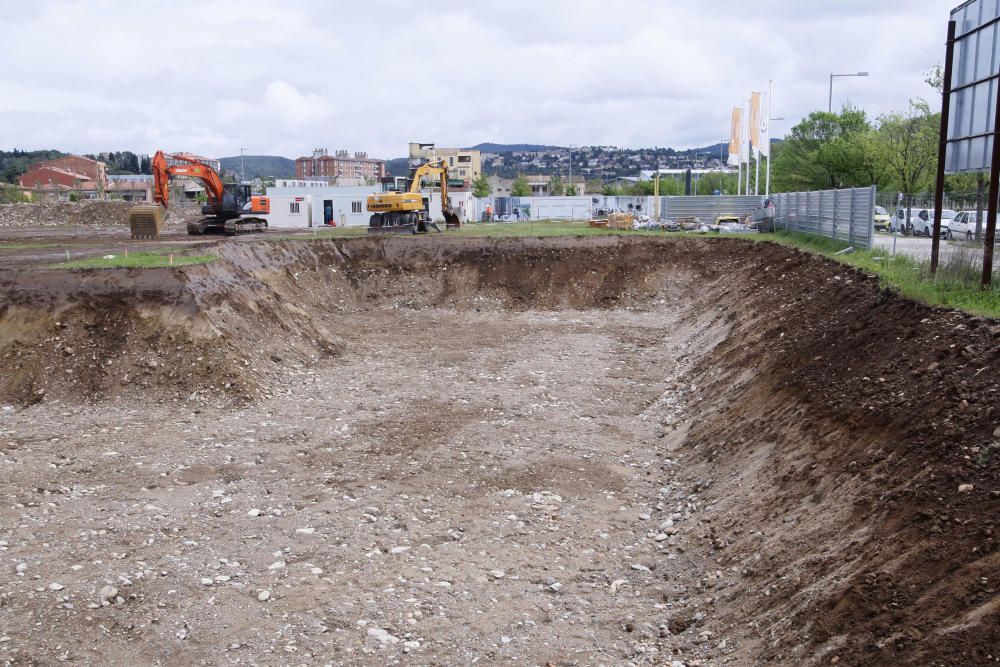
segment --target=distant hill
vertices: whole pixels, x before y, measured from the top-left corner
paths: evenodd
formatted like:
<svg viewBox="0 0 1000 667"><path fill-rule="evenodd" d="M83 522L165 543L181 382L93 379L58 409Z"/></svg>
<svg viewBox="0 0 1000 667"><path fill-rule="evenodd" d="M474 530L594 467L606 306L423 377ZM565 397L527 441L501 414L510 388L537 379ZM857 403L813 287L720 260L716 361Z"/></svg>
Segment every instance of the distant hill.
<svg viewBox="0 0 1000 667"><path fill-rule="evenodd" d="M478 150L485 153L524 152L537 152L549 150L562 150L563 147L548 145L526 144L501 144L487 142L468 147L473 150Z"/></svg>
<svg viewBox="0 0 1000 667"><path fill-rule="evenodd" d="M295 178L295 161L281 156L255 155L246 155L242 157L245 162L246 173L245 178L250 179L261 177L286 178ZM241 168L241 156L233 156L220 158L221 167L225 172L233 174L239 174Z"/></svg>

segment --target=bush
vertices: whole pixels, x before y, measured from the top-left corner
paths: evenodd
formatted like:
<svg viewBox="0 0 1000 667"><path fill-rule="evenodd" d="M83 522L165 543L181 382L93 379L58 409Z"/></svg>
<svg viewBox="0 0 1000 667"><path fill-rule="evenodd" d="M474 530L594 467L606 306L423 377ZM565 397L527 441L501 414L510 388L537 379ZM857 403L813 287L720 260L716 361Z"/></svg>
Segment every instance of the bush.
<svg viewBox="0 0 1000 667"><path fill-rule="evenodd" d="M27 203L32 201L30 197L18 188L10 185L0 185L0 203Z"/></svg>
<svg viewBox="0 0 1000 667"><path fill-rule="evenodd" d="M79 193L73 192L72 191L69 195L69 201L75 203L80 201L80 197Z"/></svg>

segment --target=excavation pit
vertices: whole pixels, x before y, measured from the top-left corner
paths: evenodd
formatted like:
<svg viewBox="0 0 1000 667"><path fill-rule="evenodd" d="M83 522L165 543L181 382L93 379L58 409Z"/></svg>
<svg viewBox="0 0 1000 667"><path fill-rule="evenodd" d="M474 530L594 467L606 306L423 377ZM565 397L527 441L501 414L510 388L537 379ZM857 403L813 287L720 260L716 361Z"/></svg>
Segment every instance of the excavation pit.
<svg viewBox="0 0 1000 667"><path fill-rule="evenodd" d="M986 664L1000 657L1000 558L997 553L1000 333L997 322L919 306L879 287L873 276L778 245L728 239L607 237L544 239L375 238L220 243L217 262L178 269L0 272L0 489L0 538L9 574L0 584L0 658L16 663L181 661L343 664L517 662L528 664Z"/></svg>

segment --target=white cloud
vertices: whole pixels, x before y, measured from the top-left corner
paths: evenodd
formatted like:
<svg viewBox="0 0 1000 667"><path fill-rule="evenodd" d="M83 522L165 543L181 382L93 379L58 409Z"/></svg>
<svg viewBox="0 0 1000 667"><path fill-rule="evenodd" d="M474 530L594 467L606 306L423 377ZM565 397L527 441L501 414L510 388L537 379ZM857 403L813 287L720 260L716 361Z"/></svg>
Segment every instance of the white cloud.
<svg viewBox="0 0 1000 667"><path fill-rule="evenodd" d="M728 134L729 110L771 79L775 81L775 113L788 119L774 128L784 130L808 112L826 107L829 72L869 70L868 79L837 79L833 104L851 101L875 115L904 108L912 96L933 97L921 74L943 59L943 42L949 6L936 0L842 0L832 3L772 0L695 3L577 0L514 0L488 5L449 0L424 5L388 0L349 5L303 0L293 3L175 0L171 3L53 0L10 7L0 27L0 148L57 148L81 152L105 150L187 150L210 155L236 155L239 149L297 157L316 146L362 150L381 157L403 156L408 140L433 141L443 145L470 145L482 141L684 147L709 144Z"/></svg>
<svg viewBox="0 0 1000 667"><path fill-rule="evenodd" d="M304 123L315 122L328 118L331 113L331 106L321 95L313 94L303 94L294 86L284 81L277 81L267 84L264 98L269 109L276 113L280 120L287 123Z"/></svg>

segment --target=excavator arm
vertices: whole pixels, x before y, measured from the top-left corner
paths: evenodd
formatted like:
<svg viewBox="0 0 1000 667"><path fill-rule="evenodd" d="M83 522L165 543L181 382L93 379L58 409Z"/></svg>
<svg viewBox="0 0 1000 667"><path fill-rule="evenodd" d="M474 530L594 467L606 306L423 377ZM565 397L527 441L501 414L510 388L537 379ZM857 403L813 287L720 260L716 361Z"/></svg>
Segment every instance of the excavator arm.
<svg viewBox="0 0 1000 667"><path fill-rule="evenodd" d="M409 192L414 193L419 192L421 180L424 176L439 176L440 180L442 213L448 227L460 227L460 221L451 206L448 190L448 166L446 160L440 160L435 162L429 162L419 166L414 170Z"/></svg>
<svg viewBox="0 0 1000 667"><path fill-rule="evenodd" d="M152 162L152 169L154 177L154 201L166 208L169 202L169 184L171 175L184 176L198 179L205 185L208 201L214 207L218 207L222 203L224 185L218 173L209 166L182 156L167 154L159 150L155 155ZM167 157L185 164L167 165Z"/></svg>

